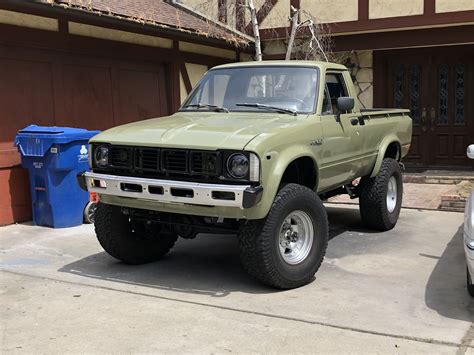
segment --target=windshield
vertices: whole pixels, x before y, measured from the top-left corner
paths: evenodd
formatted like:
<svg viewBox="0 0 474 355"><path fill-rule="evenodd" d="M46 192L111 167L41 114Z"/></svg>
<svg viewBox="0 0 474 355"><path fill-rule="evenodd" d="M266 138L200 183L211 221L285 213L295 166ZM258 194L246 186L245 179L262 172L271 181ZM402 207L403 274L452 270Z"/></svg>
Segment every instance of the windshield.
<svg viewBox="0 0 474 355"><path fill-rule="evenodd" d="M313 113L316 105L316 95L318 84L318 72L317 68L301 67L266 67L257 66L253 67L228 68L211 70L206 74L181 107L181 111L189 111L193 110L227 112L257 111L262 112L274 111L293 114L300 113Z"/></svg>

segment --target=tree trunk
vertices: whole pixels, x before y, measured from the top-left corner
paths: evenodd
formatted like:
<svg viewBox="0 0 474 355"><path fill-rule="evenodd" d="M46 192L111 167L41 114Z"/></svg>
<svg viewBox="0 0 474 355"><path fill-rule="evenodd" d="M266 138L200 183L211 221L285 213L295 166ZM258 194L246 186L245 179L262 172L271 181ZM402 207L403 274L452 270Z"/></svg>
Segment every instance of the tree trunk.
<svg viewBox="0 0 474 355"><path fill-rule="evenodd" d="M291 8L293 12L292 19L291 18L292 26L292 27L285 58L285 60L289 60L291 59L291 55L293 48L295 38L297 29L299 24L298 25L299 10L297 10L292 6Z"/></svg>
<svg viewBox="0 0 474 355"><path fill-rule="evenodd" d="M256 10L252 0L248 0L248 7L250 11L252 26L255 39L256 56L256 60L258 61L262 61L261 40L260 41L259 27L257 19Z"/></svg>

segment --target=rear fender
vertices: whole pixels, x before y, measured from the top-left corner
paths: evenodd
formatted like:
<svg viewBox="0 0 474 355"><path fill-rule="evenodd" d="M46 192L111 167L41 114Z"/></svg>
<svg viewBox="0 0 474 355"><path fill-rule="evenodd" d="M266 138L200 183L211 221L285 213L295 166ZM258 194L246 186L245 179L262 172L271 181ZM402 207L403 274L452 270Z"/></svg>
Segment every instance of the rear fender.
<svg viewBox="0 0 474 355"><path fill-rule="evenodd" d="M388 147L391 143L397 143L400 147L400 141L396 135L392 134L390 134L383 139L379 147L377 158L374 167L370 176L370 177L374 177L378 175L384 158ZM401 152L399 152L400 156Z"/></svg>

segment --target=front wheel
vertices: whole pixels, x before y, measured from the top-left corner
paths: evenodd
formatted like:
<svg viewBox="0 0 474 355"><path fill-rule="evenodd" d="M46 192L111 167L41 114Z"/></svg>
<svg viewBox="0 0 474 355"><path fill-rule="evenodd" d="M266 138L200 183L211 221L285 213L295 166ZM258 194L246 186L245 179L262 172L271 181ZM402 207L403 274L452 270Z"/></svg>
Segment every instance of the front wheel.
<svg viewBox="0 0 474 355"><path fill-rule="evenodd" d="M319 197L311 190L303 186L295 184L288 184L279 191L270 211L265 219L254 221L247 221L243 226L239 234L239 243L241 263L246 271L252 276L264 284L283 289L290 289L302 286L310 282L321 265L326 251L328 240L328 223L326 211Z"/></svg>
<svg viewBox="0 0 474 355"><path fill-rule="evenodd" d="M395 159L387 158L383 160L379 174L371 179L367 177L361 180L359 195L359 203L361 218L364 225L371 228L383 231L392 229L397 223L401 209L403 192L403 182L401 170L399 163Z"/></svg>
<svg viewBox="0 0 474 355"><path fill-rule="evenodd" d="M128 264L143 264L157 260L166 254L174 245L179 235L175 233L161 231L160 225L143 221L136 221L127 215L123 214L120 207L99 203L95 215L95 229L98 241L107 253L116 258Z"/></svg>

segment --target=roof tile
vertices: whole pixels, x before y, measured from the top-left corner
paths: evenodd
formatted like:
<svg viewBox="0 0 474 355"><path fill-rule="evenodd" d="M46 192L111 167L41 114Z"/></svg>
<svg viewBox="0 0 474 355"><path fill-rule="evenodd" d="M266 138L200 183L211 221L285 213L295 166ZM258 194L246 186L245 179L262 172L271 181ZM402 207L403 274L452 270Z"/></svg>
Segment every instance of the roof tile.
<svg viewBox="0 0 474 355"><path fill-rule="evenodd" d="M79 8L94 13L103 14L156 26L175 29L188 32L195 33L202 36L218 38L237 44L248 44L248 39L241 34L218 24L210 20L207 20L176 4L168 3L162 0L54 0L54 3L58 4L64 7ZM44 2L51 3L51 0L43 0Z"/></svg>

